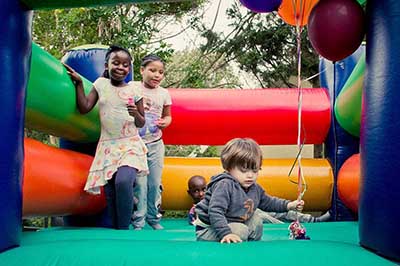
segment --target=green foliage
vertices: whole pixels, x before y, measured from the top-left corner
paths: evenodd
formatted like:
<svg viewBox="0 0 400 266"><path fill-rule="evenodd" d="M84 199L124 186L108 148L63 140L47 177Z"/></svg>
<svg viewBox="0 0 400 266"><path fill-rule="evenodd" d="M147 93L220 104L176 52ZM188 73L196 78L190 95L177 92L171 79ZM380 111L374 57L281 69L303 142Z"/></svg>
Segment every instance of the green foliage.
<svg viewBox="0 0 400 266"><path fill-rule="evenodd" d="M26 227L43 228L45 227L45 220L48 218L46 217L30 217L32 218L24 219L23 220L23 226Z"/></svg>
<svg viewBox="0 0 400 266"><path fill-rule="evenodd" d="M149 45L165 25L160 24L165 20L167 24L181 19L183 14L186 14L200 7L206 0L196 0L196 1L173 3L141 4L136 5L132 4L91 8L84 8L62 9L35 12L33 27L33 40L46 50L57 58L61 58L64 53L69 49L80 45L97 43L106 45L117 44L127 48L131 50L135 63L135 73L137 73L139 63L141 58L148 53L156 53L167 61L173 51L165 42L161 40L155 45L151 46Z"/></svg>
<svg viewBox="0 0 400 266"><path fill-rule="evenodd" d="M187 218L188 212L186 211L170 210L166 210L164 216L163 214L163 218Z"/></svg>
<svg viewBox="0 0 400 266"><path fill-rule="evenodd" d="M166 145L166 150L165 155L168 156L189 157L217 157L220 155L219 154L216 147L214 146L208 146L204 152L202 152L201 147L202 146L196 145Z"/></svg>
<svg viewBox="0 0 400 266"><path fill-rule="evenodd" d="M163 83L166 87L187 88L230 88L239 86L239 82L238 77L233 74L233 70L231 66L229 66L221 55L215 53L205 54L199 49L194 50L190 50L174 53L170 61L167 65L167 75Z"/></svg>
<svg viewBox="0 0 400 266"><path fill-rule="evenodd" d="M203 157L217 157L219 156L219 152L217 151L217 147L215 146L210 146L206 149L207 150L200 155Z"/></svg>
<svg viewBox="0 0 400 266"><path fill-rule="evenodd" d="M45 144L58 147L59 145L59 143L58 138L56 138L45 133L30 129L26 128L24 130L25 137L31 138L39 141Z"/></svg>
<svg viewBox="0 0 400 266"><path fill-rule="evenodd" d="M194 145L166 145L165 148L165 156L172 156L187 157L196 149L198 149L198 146Z"/></svg>

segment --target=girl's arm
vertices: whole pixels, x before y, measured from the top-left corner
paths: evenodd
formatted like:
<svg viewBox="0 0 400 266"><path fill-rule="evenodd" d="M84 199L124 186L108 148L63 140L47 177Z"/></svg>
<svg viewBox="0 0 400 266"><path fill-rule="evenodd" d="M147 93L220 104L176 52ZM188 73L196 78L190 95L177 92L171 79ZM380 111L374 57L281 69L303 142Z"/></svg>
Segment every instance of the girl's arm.
<svg viewBox="0 0 400 266"><path fill-rule="evenodd" d="M135 125L140 128L144 126L145 122L144 112L143 99L142 97L141 99L134 104L128 104L127 106L128 112L131 116L135 118Z"/></svg>
<svg viewBox="0 0 400 266"><path fill-rule="evenodd" d="M86 96L84 92L83 83L81 78L77 72L69 66L65 64L63 65L67 68L67 72L70 76L74 84L76 92L76 104L78 109L81 114L84 114L90 112L98 101L98 94L95 88L93 87L88 95Z"/></svg>
<svg viewBox="0 0 400 266"><path fill-rule="evenodd" d="M166 105L162 107L164 108L163 109L162 116L157 122L157 126L162 129L166 128L167 127L171 124L172 120L171 111L171 105Z"/></svg>

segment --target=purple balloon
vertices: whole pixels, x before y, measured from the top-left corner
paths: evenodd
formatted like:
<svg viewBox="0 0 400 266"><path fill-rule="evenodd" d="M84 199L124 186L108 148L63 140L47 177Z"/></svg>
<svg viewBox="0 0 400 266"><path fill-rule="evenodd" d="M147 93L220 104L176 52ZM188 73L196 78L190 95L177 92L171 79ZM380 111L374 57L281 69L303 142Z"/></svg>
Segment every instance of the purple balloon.
<svg viewBox="0 0 400 266"><path fill-rule="evenodd" d="M365 31L365 18L363 9L356 0L320 0L315 6L311 12L309 17L308 28L308 35L312 45L317 52L323 57L332 61L337 61L345 58L353 53L360 45L364 37Z"/></svg>
<svg viewBox="0 0 400 266"><path fill-rule="evenodd" d="M259 13L263 13L275 11L278 9L282 2L282 0L240 0L241 3L247 8L254 12Z"/></svg>

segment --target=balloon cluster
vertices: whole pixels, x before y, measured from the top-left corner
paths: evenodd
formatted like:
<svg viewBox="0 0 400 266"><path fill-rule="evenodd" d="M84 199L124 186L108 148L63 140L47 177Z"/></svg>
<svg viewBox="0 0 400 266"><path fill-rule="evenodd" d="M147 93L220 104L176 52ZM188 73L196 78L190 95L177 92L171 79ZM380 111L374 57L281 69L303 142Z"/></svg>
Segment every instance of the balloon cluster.
<svg viewBox="0 0 400 266"><path fill-rule="evenodd" d="M360 3L365 3L365 0L283 0L239 0L243 5L254 12L260 13L278 11L279 16L287 23L294 26L304 26L308 24L308 35L312 45L317 52L323 57L332 61L337 61L345 58L353 53L360 45L364 37L365 31L365 15Z"/></svg>
<svg viewBox="0 0 400 266"><path fill-rule="evenodd" d="M241 3L247 8L254 12L259 13L263 13L275 11L278 11L279 16L288 24L296 26L296 25L303 26L307 24L309 14L312 8L319 0L240 0Z"/></svg>

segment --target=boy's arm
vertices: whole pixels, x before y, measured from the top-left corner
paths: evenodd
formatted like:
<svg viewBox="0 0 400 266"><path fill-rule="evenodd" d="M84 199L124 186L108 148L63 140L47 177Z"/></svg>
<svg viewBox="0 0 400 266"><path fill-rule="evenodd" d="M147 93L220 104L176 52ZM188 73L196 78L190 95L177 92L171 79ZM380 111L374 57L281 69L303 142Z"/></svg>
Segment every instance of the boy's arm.
<svg viewBox="0 0 400 266"><path fill-rule="evenodd" d="M232 233L227 221L226 216L226 212L228 208L230 200L229 186L225 181L221 181L214 185L213 192L209 204L209 209L208 211L210 223L211 226L215 231L220 241L223 237L227 235Z"/></svg>
<svg viewBox="0 0 400 266"><path fill-rule="evenodd" d="M290 201L285 199L283 199L276 197L270 196L267 194L265 192L261 187L258 187L259 192L260 196L260 203L258 207L260 209L264 211L271 212L287 212L288 210L287 206Z"/></svg>

